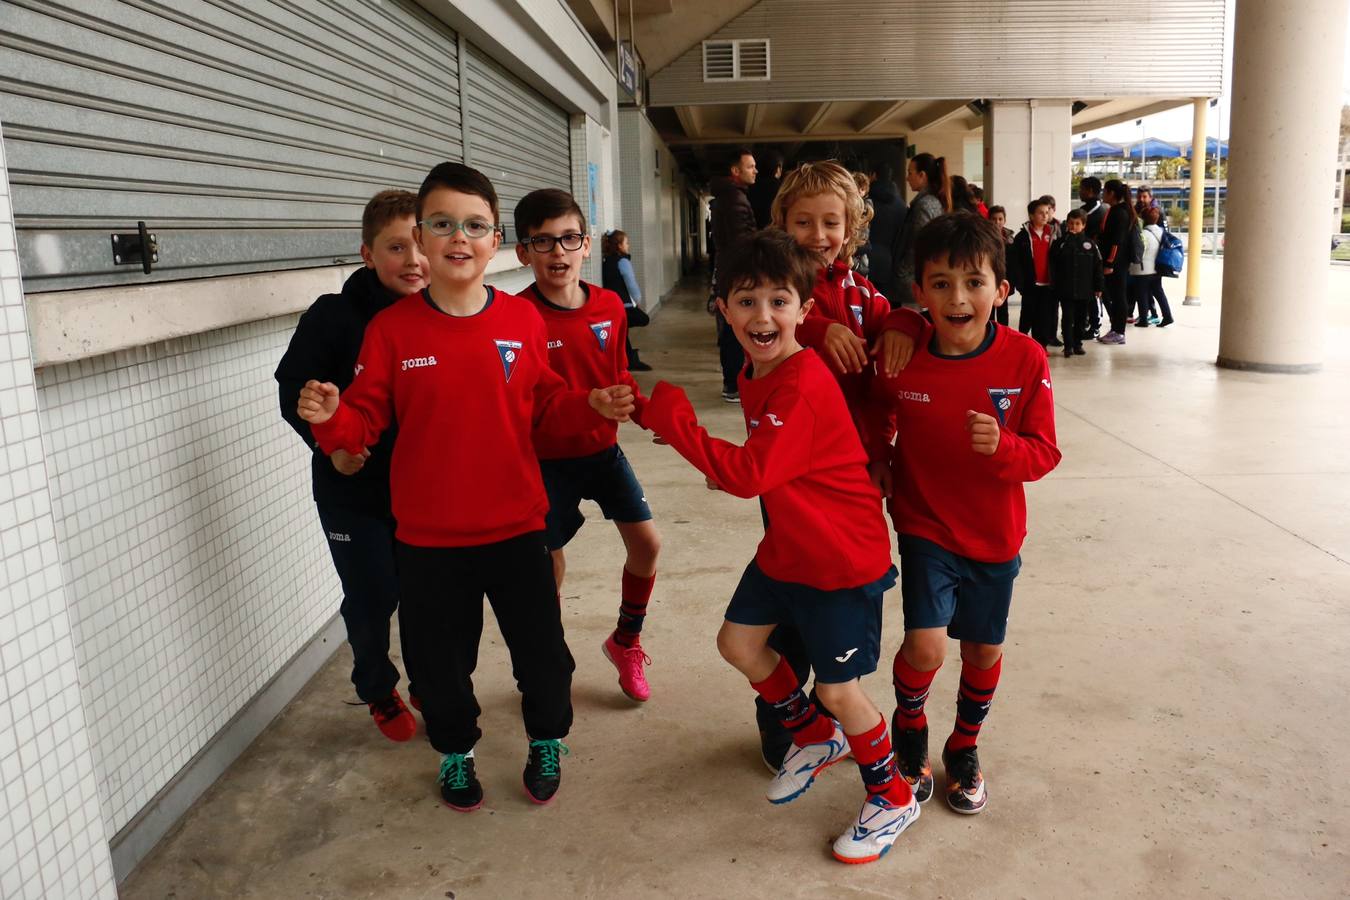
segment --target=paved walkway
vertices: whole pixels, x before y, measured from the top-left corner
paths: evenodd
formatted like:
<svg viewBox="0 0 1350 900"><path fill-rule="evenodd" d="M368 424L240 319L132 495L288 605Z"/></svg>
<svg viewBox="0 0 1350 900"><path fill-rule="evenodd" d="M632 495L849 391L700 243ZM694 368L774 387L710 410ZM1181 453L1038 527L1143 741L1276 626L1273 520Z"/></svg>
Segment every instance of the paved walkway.
<svg viewBox="0 0 1350 900"><path fill-rule="evenodd" d="M121 888L123 898L821 897L1342 897L1350 893L1350 792L1344 760L1350 729L1343 714L1350 616L1350 270L1335 269L1329 318L1307 328L1333 347L1324 372L1308 376L1257 375L1215 369L1221 264L1206 261L1205 305L1178 308L1175 328L1131 329L1127 347L1092 346L1083 359L1052 358L1064 463L1030 492L1031 530L1014 604L1005 672L980 748L992 798L985 815L966 819L933 802L888 857L875 866L843 867L830 859L828 845L856 811L861 791L852 765L839 766L788 808L765 803L750 690L717 655L713 640L727 597L761 533L757 504L706 491L693 468L631 426L621 437L656 511L666 547L645 641L652 656L653 700L639 707L620 695L598 647L614 620L621 544L595 509L572 549L564 602L569 641L577 658L576 720L560 798L549 808L532 807L519 788L525 747L506 655L495 627L486 632L478 679L485 735L477 749L487 805L469 816L441 807L433 784L438 758L422 740L398 746L381 739L361 708L346 707L348 654L343 649ZM740 440L739 410L720 402L712 330L698 290L678 293L636 341L661 376L684 384L713 432ZM957 666L940 672L929 709L939 732L952 714ZM900 638L899 596L888 595L884 653L894 653ZM889 676L865 682L879 705L890 711Z"/></svg>

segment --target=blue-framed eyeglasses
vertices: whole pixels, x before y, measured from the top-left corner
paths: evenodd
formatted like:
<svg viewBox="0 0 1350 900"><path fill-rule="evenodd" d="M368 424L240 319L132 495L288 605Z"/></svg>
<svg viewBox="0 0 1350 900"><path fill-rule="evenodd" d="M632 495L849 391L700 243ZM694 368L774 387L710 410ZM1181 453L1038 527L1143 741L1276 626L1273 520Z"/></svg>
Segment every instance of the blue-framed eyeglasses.
<svg viewBox="0 0 1350 900"><path fill-rule="evenodd" d="M424 228L434 235L442 237L449 237L454 235L456 231L460 231L470 240L484 239L501 228L482 218L472 218L462 222L457 221L447 216L439 215L434 215L419 222L418 225Z"/></svg>

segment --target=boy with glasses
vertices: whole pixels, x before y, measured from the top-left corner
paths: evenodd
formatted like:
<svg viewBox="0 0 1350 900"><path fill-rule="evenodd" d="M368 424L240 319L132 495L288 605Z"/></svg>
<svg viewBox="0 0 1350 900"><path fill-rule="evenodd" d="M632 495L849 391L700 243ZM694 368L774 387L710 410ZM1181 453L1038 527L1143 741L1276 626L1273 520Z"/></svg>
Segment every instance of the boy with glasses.
<svg viewBox="0 0 1350 900"><path fill-rule="evenodd" d="M395 420L400 428L391 467L392 512L397 523L395 553L400 585L399 617L410 681L416 683L429 742L442 756L438 780L443 801L460 812L479 808L484 794L475 772L474 746L481 736L472 679L477 662L486 593L511 657L529 740L523 783L532 802L548 803L560 785L560 756L573 719L570 691L574 663L565 641L544 532L547 503L531 436L539 429L575 434L593 429L605 418L626 420L634 405L631 386L573 392L548 366L545 328L532 303L484 285L483 276L500 243L497 194L490 181L474 168L444 162L429 172L418 193L415 238L429 262L429 286L393 304L370 321L348 390L310 379L299 394L298 415L310 424L322 450L358 452Z"/></svg>
<svg viewBox="0 0 1350 900"><path fill-rule="evenodd" d="M617 669L620 690L639 703L651 696L643 665L651 663L639 641L654 582L660 543L644 493L617 441L617 424L603 420L584 433L563 435L538 432L534 439L549 505L545 532L560 596L566 565L563 549L586 521L579 508L583 498L597 502L605 518L614 522L625 545L626 557L621 577L619 614L616 628L602 643L602 652ZM581 266L591 253L584 214L570 193L557 189L540 189L527 194L515 208L518 260L534 269L535 281L524 293L543 317L547 333L549 365L575 390L622 384L640 392L627 367L626 316L622 301L615 292L581 281Z"/></svg>

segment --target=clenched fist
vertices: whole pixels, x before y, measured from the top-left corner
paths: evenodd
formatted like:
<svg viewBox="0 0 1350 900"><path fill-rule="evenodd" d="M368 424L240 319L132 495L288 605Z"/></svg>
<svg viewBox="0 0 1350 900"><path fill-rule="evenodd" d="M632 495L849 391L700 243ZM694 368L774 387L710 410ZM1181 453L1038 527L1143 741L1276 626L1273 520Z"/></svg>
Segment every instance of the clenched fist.
<svg viewBox="0 0 1350 900"><path fill-rule="evenodd" d="M321 424L327 422L336 412L339 402L339 389L330 382L321 383L311 379L305 384L300 393L297 412L300 417L311 424Z"/></svg>
<svg viewBox="0 0 1350 900"><path fill-rule="evenodd" d="M978 413L972 410L967 410L966 427L971 436L971 447L974 452L984 455L992 456L997 450L1000 439L1001 431L998 421L990 415Z"/></svg>

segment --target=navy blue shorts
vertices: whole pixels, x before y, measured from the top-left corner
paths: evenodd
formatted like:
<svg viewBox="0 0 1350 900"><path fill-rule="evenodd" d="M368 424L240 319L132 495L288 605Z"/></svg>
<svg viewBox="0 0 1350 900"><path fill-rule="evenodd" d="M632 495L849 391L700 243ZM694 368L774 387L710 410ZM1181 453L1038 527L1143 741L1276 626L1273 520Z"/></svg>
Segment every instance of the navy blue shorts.
<svg viewBox="0 0 1350 900"><path fill-rule="evenodd" d="M622 523L650 521L652 514L641 486L618 444L594 455L573 458L540 460L540 468L550 507L546 517L546 543L550 551L561 549L573 538L586 520L579 507L582 500L593 500L598 504L605 518Z"/></svg>
<svg viewBox="0 0 1350 900"><path fill-rule="evenodd" d="M1014 581L1020 570L1020 556L1001 563L978 562L955 554L928 540L908 535L900 535L898 541L901 563L901 581L905 630L946 627L949 636L956 639L994 645L1002 644L1005 638Z"/></svg>
<svg viewBox="0 0 1350 900"><path fill-rule="evenodd" d="M847 682L876 671L880 650L883 593L896 584L897 571L893 566L879 579L863 586L830 591L770 578L752 561L746 569L727 608L724 618L733 623L752 626L790 624L798 628L818 682L830 684Z"/></svg>

